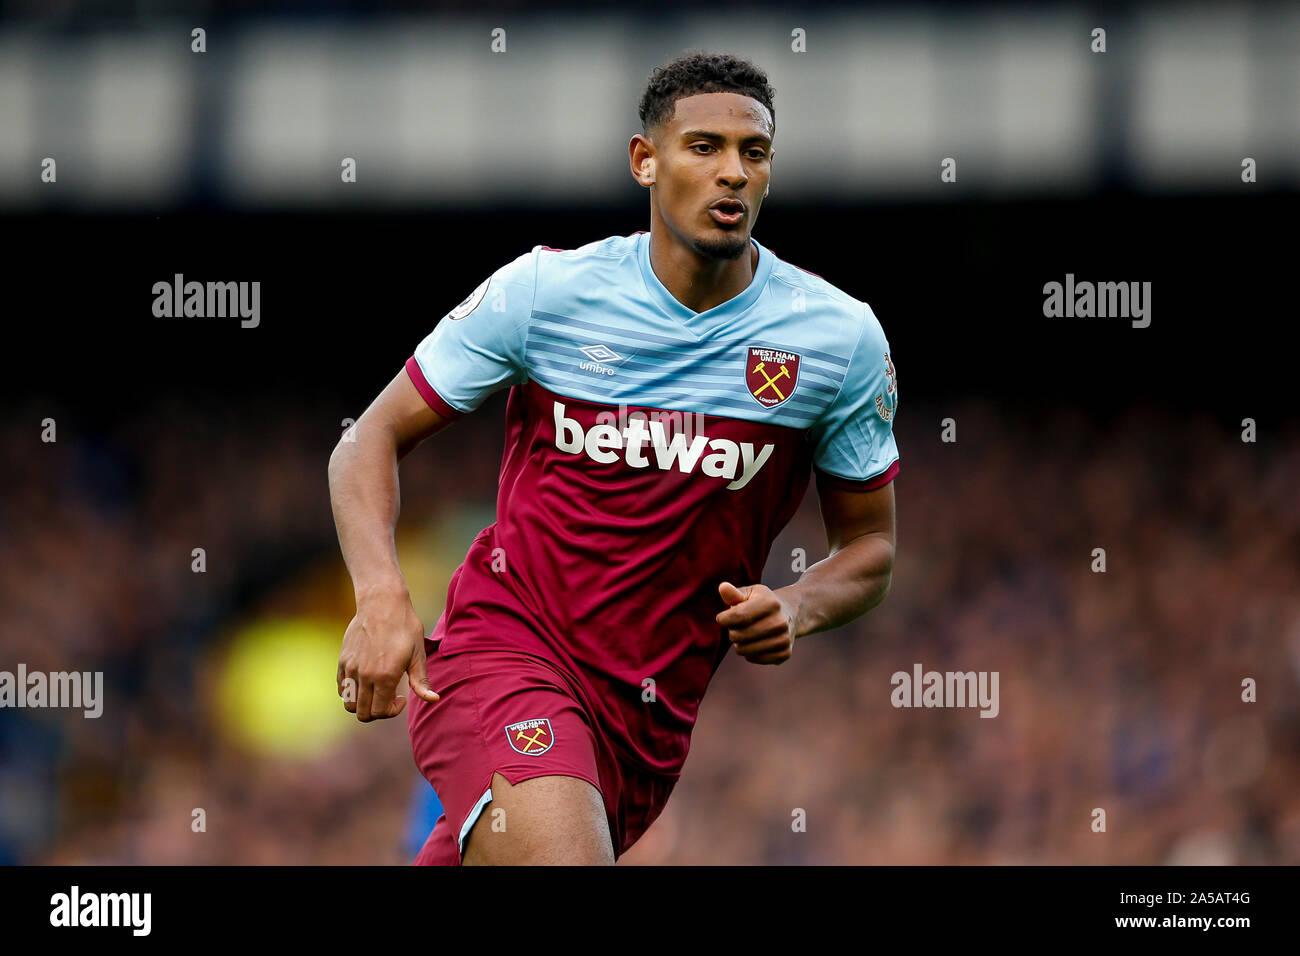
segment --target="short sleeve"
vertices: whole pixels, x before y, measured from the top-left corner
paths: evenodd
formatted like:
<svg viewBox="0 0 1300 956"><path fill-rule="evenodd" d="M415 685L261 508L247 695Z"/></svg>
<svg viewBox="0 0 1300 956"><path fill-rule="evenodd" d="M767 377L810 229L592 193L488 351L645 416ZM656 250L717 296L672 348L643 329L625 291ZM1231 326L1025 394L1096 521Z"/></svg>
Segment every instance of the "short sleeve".
<svg viewBox="0 0 1300 956"><path fill-rule="evenodd" d="M539 246L497 270L438 322L434 329L420 342L406 364L407 373L428 405L445 418L455 418L477 409L487 397L506 386L526 383L525 349L528 324L535 293L538 251L543 247Z"/></svg>
<svg viewBox="0 0 1300 956"><path fill-rule="evenodd" d="M893 480L898 471L898 451L893 433L893 422L898 400L897 379L886 338L879 322L868 305L861 303L865 320L839 393L812 430L814 467L819 481L850 490L866 491L881 487Z"/></svg>

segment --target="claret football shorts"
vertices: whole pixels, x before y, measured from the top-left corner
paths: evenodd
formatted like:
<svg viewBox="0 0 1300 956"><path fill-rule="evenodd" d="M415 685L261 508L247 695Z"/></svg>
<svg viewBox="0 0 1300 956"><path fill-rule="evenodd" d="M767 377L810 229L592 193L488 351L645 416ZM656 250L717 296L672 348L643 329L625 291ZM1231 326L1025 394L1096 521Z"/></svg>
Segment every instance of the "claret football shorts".
<svg viewBox="0 0 1300 956"><path fill-rule="evenodd" d="M412 694L408 704L408 725L415 763L437 793L445 810L414 862L418 865L459 865L471 829L477 822L492 825L484 810L491 799L492 774L499 773L513 785L538 776L563 775L585 779L601 791L616 857L621 855L644 833L662 810L678 777L650 773L619 758L600 730L575 687L557 665L541 657L520 652L492 650L459 650L443 657L440 645L426 639L427 671L431 687L441 695L438 703L430 703Z"/></svg>

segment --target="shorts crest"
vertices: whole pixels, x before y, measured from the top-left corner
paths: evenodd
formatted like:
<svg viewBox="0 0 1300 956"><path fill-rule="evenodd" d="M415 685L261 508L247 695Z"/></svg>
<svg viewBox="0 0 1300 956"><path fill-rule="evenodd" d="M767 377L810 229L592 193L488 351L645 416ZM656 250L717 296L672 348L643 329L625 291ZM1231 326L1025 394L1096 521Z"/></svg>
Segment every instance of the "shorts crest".
<svg viewBox="0 0 1300 956"><path fill-rule="evenodd" d="M519 753L530 756L539 755L550 749L554 741L553 731L549 719L541 718L525 720L508 725L504 728L510 746Z"/></svg>

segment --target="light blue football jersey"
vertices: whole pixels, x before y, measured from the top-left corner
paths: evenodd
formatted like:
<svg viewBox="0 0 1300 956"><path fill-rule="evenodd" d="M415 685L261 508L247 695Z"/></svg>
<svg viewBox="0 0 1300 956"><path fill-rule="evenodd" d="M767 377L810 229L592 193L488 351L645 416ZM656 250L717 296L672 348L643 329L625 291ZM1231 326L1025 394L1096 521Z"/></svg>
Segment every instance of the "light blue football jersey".
<svg viewBox="0 0 1300 956"><path fill-rule="evenodd" d="M753 281L740 295L700 314L677 301L653 272L649 258L650 233L606 238L569 251L538 246L496 271L443 319L415 350L414 358L435 408L450 418L474 410L497 389L536 382L555 394L613 406L638 406L727 417L806 430L814 444L813 465L820 473L849 482L869 482L889 473L899 456L892 425L898 398L896 377L884 331L870 307L817 276L781 260L752 238L760 254Z"/></svg>

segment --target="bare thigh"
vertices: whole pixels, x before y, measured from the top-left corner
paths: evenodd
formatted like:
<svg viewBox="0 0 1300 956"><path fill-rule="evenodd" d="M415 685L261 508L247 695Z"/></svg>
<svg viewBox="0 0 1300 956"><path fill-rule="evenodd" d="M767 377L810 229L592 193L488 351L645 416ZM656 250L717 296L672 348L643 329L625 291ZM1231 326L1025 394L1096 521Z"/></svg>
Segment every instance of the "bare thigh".
<svg viewBox="0 0 1300 956"><path fill-rule="evenodd" d="M462 859L463 865L613 865L615 860L604 803L600 792L589 782L578 777L551 775L532 778L513 786L499 773L494 773L490 784L493 798L476 821L467 838Z"/></svg>

